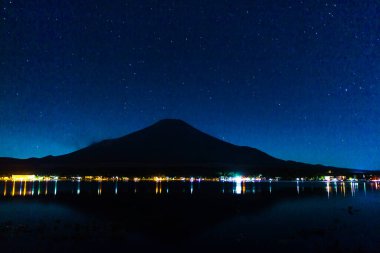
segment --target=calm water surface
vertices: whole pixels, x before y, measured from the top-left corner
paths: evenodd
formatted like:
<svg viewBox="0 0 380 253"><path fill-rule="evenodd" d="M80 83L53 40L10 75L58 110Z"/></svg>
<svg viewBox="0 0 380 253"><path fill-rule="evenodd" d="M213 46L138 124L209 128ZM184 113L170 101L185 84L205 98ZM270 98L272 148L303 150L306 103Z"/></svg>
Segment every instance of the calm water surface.
<svg viewBox="0 0 380 253"><path fill-rule="evenodd" d="M0 190L3 194L0 198L0 242L4 249L11 249L16 252L25 250L22 245L29 244L28 252L49 251L61 252L91 250L96 251L113 249L118 250L124 247L141 251L191 251L195 246L210 250L230 251L252 249L260 251L307 252L377 252L380 247L380 237L378 231L380 227L380 185L376 183L360 182L356 183L290 182L233 183L209 182L108 182L35 181L37 182L1 182ZM193 245L190 249L185 245Z"/></svg>

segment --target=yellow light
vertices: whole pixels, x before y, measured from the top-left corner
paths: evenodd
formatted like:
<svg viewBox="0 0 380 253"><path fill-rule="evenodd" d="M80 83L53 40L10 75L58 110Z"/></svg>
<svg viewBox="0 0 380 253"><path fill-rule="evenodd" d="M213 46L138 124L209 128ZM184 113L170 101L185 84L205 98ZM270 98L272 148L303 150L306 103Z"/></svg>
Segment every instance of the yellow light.
<svg viewBox="0 0 380 253"><path fill-rule="evenodd" d="M36 178L36 176L34 175L12 175L12 180L15 181L34 181Z"/></svg>
<svg viewBox="0 0 380 253"><path fill-rule="evenodd" d="M23 194L25 197L26 193L26 188L27 182L25 180L24 187Z"/></svg>
<svg viewBox="0 0 380 253"><path fill-rule="evenodd" d="M99 181L98 190L98 195L101 195L102 193L102 185L101 181Z"/></svg>
<svg viewBox="0 0 380 253"><path fill-rule="evenodd" d="M5 181L4 188L4 196L6 196L7 192L7 181Z"/></svg>
<svg viewBox="0 0 380 253"><path fill-rule="evenodd" d="M12 192L12 196L16 195L15 194L15 181L13 181Z"/></svg>

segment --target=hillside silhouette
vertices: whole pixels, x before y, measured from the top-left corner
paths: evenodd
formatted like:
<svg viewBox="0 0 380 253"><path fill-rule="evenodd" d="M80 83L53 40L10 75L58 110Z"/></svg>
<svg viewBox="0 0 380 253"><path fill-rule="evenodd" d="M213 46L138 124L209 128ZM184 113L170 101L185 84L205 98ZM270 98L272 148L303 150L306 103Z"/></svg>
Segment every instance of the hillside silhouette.
<svg viewBox="0 0 380 253"><path fill-rule="evenodd" d="M238 172L254 174L262 174L270 176L301 176L332 173L356 173L352 170L280 160L254 148L239 146L223 141L207 134L178 119L164 119L148 127L119 138L105 140L68 154L59 156L50 156L42 158L21 159L7 158L0 159L1 169L6 172L12 169L23 172L34 172L62 174L82 173L93 174L134 174L138 175L145 174L190 175L218 175L233 172Z"/></svg>

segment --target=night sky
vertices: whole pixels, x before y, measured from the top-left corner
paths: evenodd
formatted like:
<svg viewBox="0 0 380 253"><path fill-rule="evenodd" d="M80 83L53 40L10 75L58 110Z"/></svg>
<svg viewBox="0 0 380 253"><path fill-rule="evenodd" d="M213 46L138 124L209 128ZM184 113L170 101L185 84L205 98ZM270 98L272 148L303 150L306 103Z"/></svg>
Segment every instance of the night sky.
<svg viewBox="0 0 380 253"><path fill-rule="evenodd" d="M81 0L0 0L0 156L25 157L65 154L105 138L118 137L147 126L162 118L179 118L208 133L235 144L256 147L276 157L306 162L355 168L380 169L380 3L376 1L287 1L283 0L275 1L162 0L109 1Z"/></svg>

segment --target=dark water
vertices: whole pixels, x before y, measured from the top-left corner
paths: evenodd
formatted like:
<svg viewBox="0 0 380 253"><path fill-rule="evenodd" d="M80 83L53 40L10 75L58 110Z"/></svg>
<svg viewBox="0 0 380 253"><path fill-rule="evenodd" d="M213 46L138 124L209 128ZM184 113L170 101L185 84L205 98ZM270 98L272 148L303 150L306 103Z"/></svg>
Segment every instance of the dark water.
<svg viewBox="0 0 380 253"><path fill-rule="evenodd" d="M129 249L133 251L179 252L199 250L220 251L230 251L246 250L250 251L311 252L380 252L380 184L361 182L357 183L289 182L256 183L182 182L91 182L51 181L28 183L0 182L0 191L3 195L0 199L0 244L3 250L17 252L72 252L116 250Z"/></svg>

